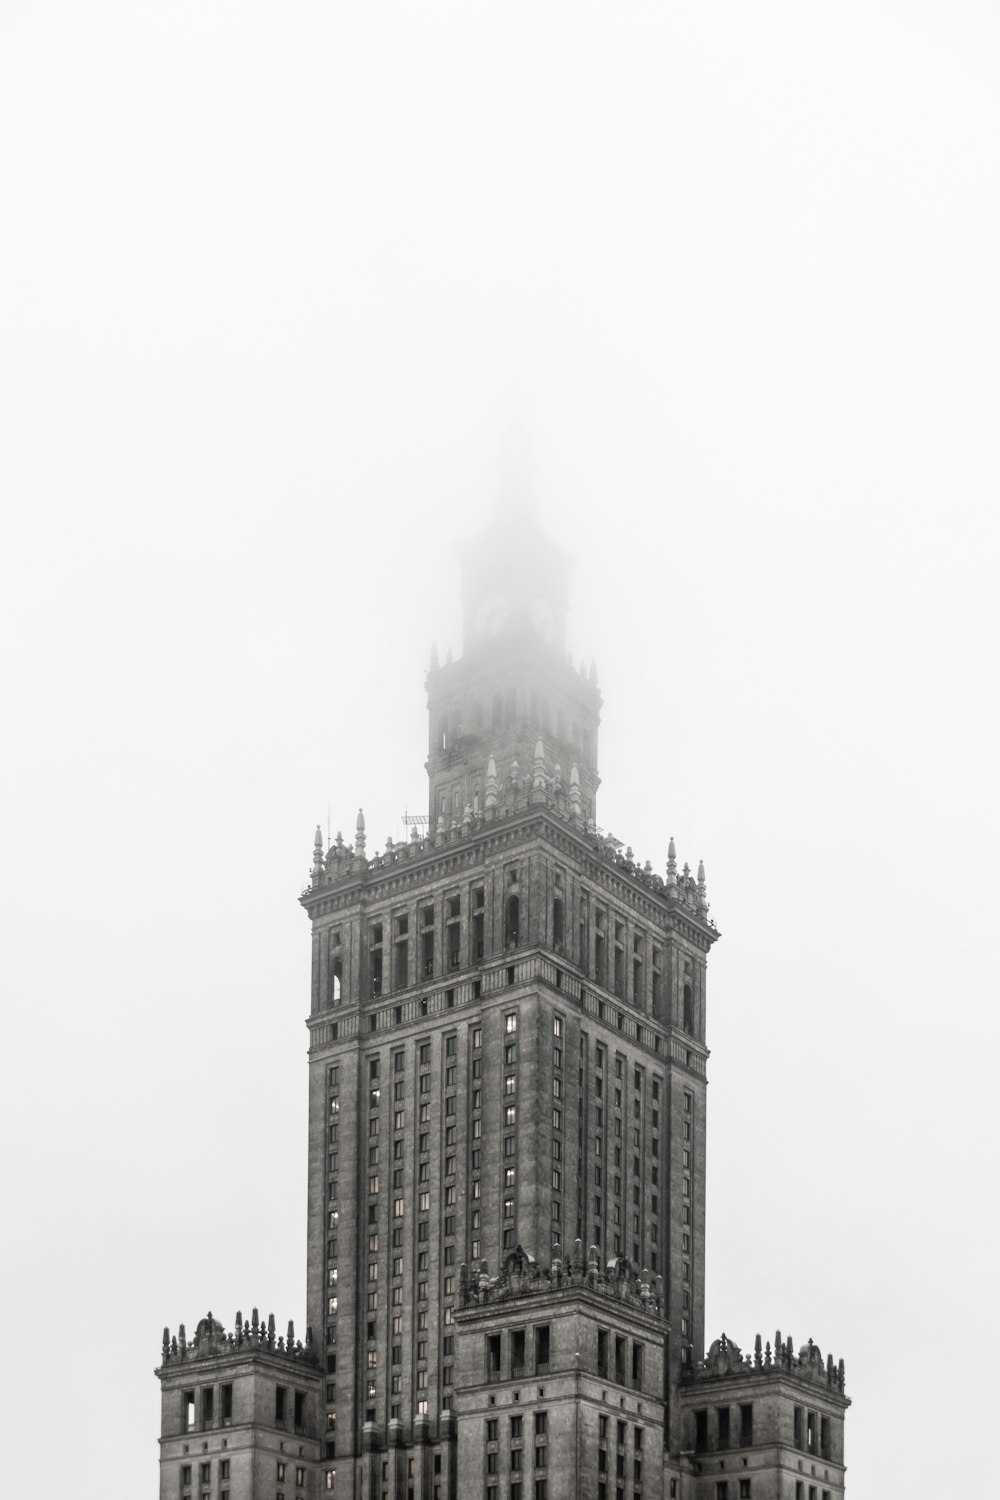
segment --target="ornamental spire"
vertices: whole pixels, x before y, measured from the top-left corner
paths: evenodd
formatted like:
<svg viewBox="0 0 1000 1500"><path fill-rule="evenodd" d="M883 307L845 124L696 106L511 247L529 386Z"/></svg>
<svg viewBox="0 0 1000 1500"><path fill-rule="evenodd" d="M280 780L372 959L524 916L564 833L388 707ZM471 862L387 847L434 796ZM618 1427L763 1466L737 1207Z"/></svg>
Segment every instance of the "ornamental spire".
<svg viewBox="0 0 1000 1500"><path fill-rule="evenodd" d="M579 771L576 762L571 765L569 793L570 815L575 819L581 819L582 813Z"/></svg>
<svg viewBox="0 0 1000 1500"><path fill-rule="evenodd" d="M365 822L363 810L359 809L356 825L356 830L355 851L357 855L364 856L366 847L366 839Z"/></svg>
<svg viewBox="0 0 1000 1500"><path fill-rule="evenodd" d="M544 791L546 784L544 749L541 737L536 740L534 755L533 776L533 791Z"/></svg>

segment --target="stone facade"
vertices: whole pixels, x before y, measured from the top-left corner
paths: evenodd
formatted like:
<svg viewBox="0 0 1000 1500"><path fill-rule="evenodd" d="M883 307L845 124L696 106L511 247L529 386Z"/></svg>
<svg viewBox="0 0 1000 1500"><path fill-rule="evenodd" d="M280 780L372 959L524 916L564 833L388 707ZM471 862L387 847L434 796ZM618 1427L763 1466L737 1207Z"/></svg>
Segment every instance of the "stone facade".
<svg viewBox="0 0 1000 1500"><path fill-rule="evenodd" d="M706 1433L698 1402L756 1407L753 1454L731 1493L822 1500L765 1484L765 1472L794 1480L796 1455L786 1451L803 1372L787 1363L719 1372L717 1350L706 1365L704 1341L706 1039L706 957L718 934L708 910L704 868L679 867L671 839L662 876L597 827L597 744L601 702L595 670L577 670L565 654L565 563L541 537L499 529L466 557L464 656L429 668L429 816L406 841L369 853L363 813L351 841L315 839L311 880L300 898L312 925L307 1283L310 1370L302 1457L318 1491L359 1500L642 1500L724 1494L691 1432ZM842 1425L842 1381L807 1411ZM182 1461L171 1444L189 1435L164 1427L164 1463ZM288 1500L300 1491L267 1483L253 1495ZM173 1349L160 1374L175 1403ZM277 1463L266 1422L254 1440ZM727 1397L695 1394L726 1381ZM163 1493L188 1499L171 1477Z"/></svg>
<svg viewBox="0 0 1000 1500"><path fill-rule="evenodd" d="M273 1316L263 1325L255 1309L245 1324L237 1312L234 1330L228 1334L211 1313L199 1322L194 1338L188 1343L183 1324L174 1337L164 1328L161 1368L160 1500L240 1500L252 1496L287 1496L289 1500L308 1500L318 1494L319 1427L323 1392L318 1364L311 1348L296 1341L292 1323L284 1336L276 1334Z"/></svg>

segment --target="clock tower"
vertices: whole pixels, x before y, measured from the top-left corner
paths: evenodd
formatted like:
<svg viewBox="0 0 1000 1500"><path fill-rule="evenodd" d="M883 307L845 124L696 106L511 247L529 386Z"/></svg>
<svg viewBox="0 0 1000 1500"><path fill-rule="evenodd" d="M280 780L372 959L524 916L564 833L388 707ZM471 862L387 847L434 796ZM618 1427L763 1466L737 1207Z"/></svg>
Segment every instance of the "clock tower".
<svg viewBox="0 0 1000 1500"><path fill-rule="evenodd" d="M575 669L566 652L568 559L528 515L498 515L489 530L463 552L463 656L442 666L433 658L427 681L430 730L428 767L430 832L461 826L467 810L473 818L485 811L487 795L512 785L530 791L539 776L547 789L568 791L578 782L582 817L591 822L596 819L597 741L601 701L594 667Z"/></svg>

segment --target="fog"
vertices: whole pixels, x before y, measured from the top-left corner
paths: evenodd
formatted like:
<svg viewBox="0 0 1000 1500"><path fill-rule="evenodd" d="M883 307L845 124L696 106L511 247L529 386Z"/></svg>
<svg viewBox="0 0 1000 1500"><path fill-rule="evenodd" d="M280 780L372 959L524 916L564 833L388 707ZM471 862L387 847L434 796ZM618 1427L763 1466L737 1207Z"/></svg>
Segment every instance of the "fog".
<svg viewBox="0 0 1000 1500"><path fill-rule="evenodd" d="M448 5L8 0L0 16L0 346L3 648L4 1324L11 1352L7 1402L22 1463L57 1461L79 1500L156 1494L161 1328L249 1309L304 1320L308 924L298 905L317 823L349 838L361 806L374 849L426 804L426 671L432 644L461 651L459 548L494 514L532 509L573 558L568 637L575 661L596 659L603 697L598 820L663 874L671 834L681 860L704 861L719 940L709 960L708 1338L810 1337L847 1365L849 1500L968 1494L982 1485L995 1396L996 1123L997 680L1000 15L986 3Z"/></svg>

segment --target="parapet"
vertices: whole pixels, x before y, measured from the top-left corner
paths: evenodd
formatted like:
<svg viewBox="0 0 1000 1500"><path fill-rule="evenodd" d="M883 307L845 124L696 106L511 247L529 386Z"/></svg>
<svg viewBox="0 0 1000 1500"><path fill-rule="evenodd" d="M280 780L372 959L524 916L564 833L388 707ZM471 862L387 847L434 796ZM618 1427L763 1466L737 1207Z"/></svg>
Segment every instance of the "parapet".
<svg viewBox="0 0 1000 1500"><path fill-rule="evenodd" d="M385 851L368 854L363 812L358 813L355 844L345 843L340 831L324 853L321 828L317 827L314 841L311 880L302 893L303 901L347 879L389 870L428 853L477 837L511 815L542 806L582 835L602 862L662 899L687 910L715 934L715 925L710 916L704 867L700 862L695 875L686 862L679 871L673 837L669 840L665 878L655 872L650 861L640 864L629 847L582 816L578 767L572 766L568 787L557 764L550 774L539 740L532 773L522 775L515 760L507 778L498 779L495 761L491 756L486 781L485 810L475 811L467 805L461 822L453 821L449 828L441 817L435 832L421 839L414 825L409 843L387 840Z"/></svg>
<svg viewBox="0 0 1000 1500"><path fill-rule="evenodd" d="M682 1367L682 1380L688 1383L723 1377L746 1378L785 1373L823 1385L839 1395L844 1396L845 1370L843 1358L836 1365L828 1353L825 1363L820 1348L810 1338L795 1355L792 1336L783 1341L780 1330L776 1332L773 1350L770 1340L763 1344L760 1334L756 1335L754 1354L743 1356L741 1348L723 1334L713 1342L704 1361Z"/></svg>
<svg viewBox="0 0 1000 1500"><path fill-rule="evenodd" d="M163 1329L162 1362L164 1367L180 1363L229 1356L259 1353L307 1364L317 1364L311 1329L307 1329L305 1343L295 1339L293 1322L289 1321L285 1335L277 1334L274 1314L269 1315L266 1324L259 1317L258 1310L253 1308L251 1320L244 1321L240 1312L236 1313L234 1330L227 1333L221 1323L209 1312L198 1324L193 1338L188 1342L184 1325L180 1324L176 1335L171 1336L169 1328Z"/></svg>
<svg viewBox="0 0 1000 1500"><path fill-rule="evenodd" d="M533 1256L519 1246L505 1258L500 1274L491 1278L486 1260L460 1265L459 1300L462 1309L491 1306L526 1298L578 1290L616 1301L645 1316L662 1319L665 1309L662 1277L651 1277L648 1270L638 1271L624 1257L614 1257L601 1269L597 1247L591 1246L585 1263L581 1240L576 1239L572 1256L566 1262L557 1257L546 1270L539 1268Z"/></svg>

